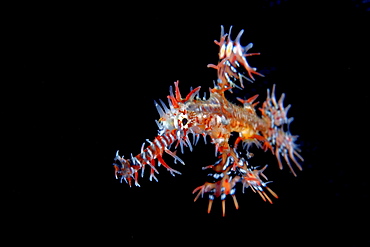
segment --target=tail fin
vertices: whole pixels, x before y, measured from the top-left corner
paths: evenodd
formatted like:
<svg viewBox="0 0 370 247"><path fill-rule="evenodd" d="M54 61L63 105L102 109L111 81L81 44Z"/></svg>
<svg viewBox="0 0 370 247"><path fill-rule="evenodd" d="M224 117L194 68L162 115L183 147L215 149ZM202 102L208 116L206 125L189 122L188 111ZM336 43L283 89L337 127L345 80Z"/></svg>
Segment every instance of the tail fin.
<svg viewBox="0 0 370 247"><path fill-rule="evenodd" d="M262 118L268 123L268 128L263 133L266 140L264 144L265 149L270 149L275 155L277 159L280 169L284 168L283 167L280 156L282 156L286 162L294 176L297 176L292 167L291 160L301 171L303 167L298 163L297 158L301 161L303 161L303 157L299 154L300 150L295 142L298 136L291 134L289 128L290 123L293 121L293 118L288 118L287 113L290 108L290 105L284 108L283 101L285 96L283 93L278 101L276 101L275 94L275 86L274 84L270 95L270 89L267 89L267 98L260 109L262 114Z"/></svg>

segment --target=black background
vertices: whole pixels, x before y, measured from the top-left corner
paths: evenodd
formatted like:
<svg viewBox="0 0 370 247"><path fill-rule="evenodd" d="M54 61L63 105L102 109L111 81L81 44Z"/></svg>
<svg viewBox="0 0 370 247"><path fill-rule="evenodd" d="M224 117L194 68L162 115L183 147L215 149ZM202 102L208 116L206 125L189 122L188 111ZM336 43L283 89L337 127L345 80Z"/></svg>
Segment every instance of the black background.
<svg viewBox="0 0 370 247"><path fill-rule="evenodd" d="M229 244L266 246L272 244L289 246L307 244L338 246L363 246L368 244L369 201L368 161L365 156L368 151L368 108L369 10L364 1L315 1L251 1L240 5L231 2L218 5L211 3L204 8L188 3L174 3L170 6L155 4L111 5L18 6L8 20L11 58L9 62L14 71L9 84L13 86L4 96L12 95L4 112L10 113L12 139L7 146L12 150L12 162L4 164L3 170L9 168L2 176L9 180L4 187L9 198L3 201L10 207L3 214L10 221L4 221L14 244L20 241L52 244L62 242L83 244L100 242L106 245L145 242L179 244L183 242L217 244L225 241ZM169 86L178 79L184 96L193 87L202 86L201 95L212 87L216 72L205 65L217 62L218 47L212 42L220 36L220 25L224 25L226 31L233 24L232 37L244 28L242 44L255 43L251 52L261 52L261 56L253 57L248 61L267 77L257 79L254 84L247 83L244 91L237 91L228 98L234 103L237 96L246 98L258 93L260 103L266 96L266 89L277 84L277 94L286 93L286 104L293 104L289 114L295 118L291 126L292 133L300 136L298 141L305 161L297 177L292 176L286 168L280 171L272 154L255 151L256 156L250 161L255 165L269 164L266 174L273 182L270 187L280 196L271 206L251 191L237 193L240 208L236 211L230 198L226 202L226 217L221 217L221 202L215 199L212 212L206 214L208 199L193 200L192 190L206 181L201 167L215 162L213 145L200 142L192 153L188 150L179 155L187 165L174 165L172 158L166 157L167 163L183 174L174 178L161 166L158 183L148 181L148 174L140 180L141 187L130 188L114 178L112 163L116 150L127 157L131 152L136 155L145 139L153 139L157 132L154 121L158 116L152 100L166 99Z"/></svg>

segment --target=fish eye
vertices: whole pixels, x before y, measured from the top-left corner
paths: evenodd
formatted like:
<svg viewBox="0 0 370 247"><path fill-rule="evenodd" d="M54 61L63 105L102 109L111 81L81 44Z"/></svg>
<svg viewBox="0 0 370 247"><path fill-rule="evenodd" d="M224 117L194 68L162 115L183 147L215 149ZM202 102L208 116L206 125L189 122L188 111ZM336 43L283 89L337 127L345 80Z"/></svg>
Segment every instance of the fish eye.
<svg viewBox="0 0 370 247"><path fill-rule="evenodd" d="M183 118L182 121L182 125L185 126L188 122L187 118Z"/></svg>

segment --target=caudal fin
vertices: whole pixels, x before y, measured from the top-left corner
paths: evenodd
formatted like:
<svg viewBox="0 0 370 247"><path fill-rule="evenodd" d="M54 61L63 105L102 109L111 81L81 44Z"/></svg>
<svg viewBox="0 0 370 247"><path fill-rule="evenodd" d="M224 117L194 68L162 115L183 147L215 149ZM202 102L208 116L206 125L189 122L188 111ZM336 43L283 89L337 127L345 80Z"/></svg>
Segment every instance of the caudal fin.
<svg viewBox="0 0 370 247"><path fill-rule="evenodd" d="M288 118L287 113L290 108L290 104L286 107L283 106L283 101L285 96L283 93L278 101L277 101L275 97L275 84L272 89L271 94L269 88L267 91L267 98L260 109L263 119L268 123L268 127L263 134L266 140L264 145L266 149L269 149L273 152L277 159L280 170L283 166L281 159L282 156L289 167L292 173L296 176L296 174L292 166L291 161L301 170L303 169L297 160L303 161L304 160L300 154L299 155L300 150L295 142L296 142L298 136L291 134L289 128L290 123L293 121L293 118Z"/></svg>

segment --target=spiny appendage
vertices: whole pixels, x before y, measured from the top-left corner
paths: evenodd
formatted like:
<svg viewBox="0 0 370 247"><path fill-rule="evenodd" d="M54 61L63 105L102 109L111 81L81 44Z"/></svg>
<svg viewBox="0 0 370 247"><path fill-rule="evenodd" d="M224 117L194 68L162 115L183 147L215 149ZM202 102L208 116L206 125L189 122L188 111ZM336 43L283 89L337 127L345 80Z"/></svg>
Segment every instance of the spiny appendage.
<svg viewBox="0 0 370 247"><path fill-rule="evenodd" d="M198 87L190 91L185 98L182 98L179 88L178 83L179 85L179 81L177 81L173 84L175 84L175 95L173 94L172 87L170 87L170 94L171 95L167 96L170 100L170 107L171 105L175 108L179 108L179 103L182 103L193 100L195 96L199 95L199 91L201 87L201 86Z"/></svg>
<svg viewBox="0 0 370 247"><path fill-rule="evenodd" d="M141 149L141 153L136 156L132 156L128 159L124 159L124 156L119 156L119 151L116 152L116 156L113 163L115 170L115 175L117 179L123 180L131 186L132 180L134 180L136 186L140 186L138 182L138 173L141 169L141 177L143 177L146 164L150 167L150 175L149 180L152 181L152 179L158 181L154 173L158 174L158 171L156 167L156 160L158 161L157 166L163 165L174 177L176 173L177 174L181 174L180 172L171 168L163 159L163 152L165 152L171 156L175 159L174 164L177 160L184 165L186 164L177 156L175 152L170 151L167 147L169 147L176 139L176 131L172 131L158 136L152 141L147 140L150 145L144 149L145 144L144 142Z"/></svg>
<svg viewBox="0 0 370 247"><path fill-rule="evenodd" d="M229 34L225 33L224 35L224 29L221 25L221 34L220 41L214 41L220 48L219 52L219 56L220 62L216 65L210 64L206 67L214 68L218 70L218 83L221 88L228 87L238 87L235 83L238 79L242 88L244 88L243 82L243 78L244 78L251 82L255 80L252 74L263 76L262 74L258 73L256 68L251 67L248 63L246 59L247 56L259 55L261 53L247 53L253 46L252 42L246 46L242 46L240 43L240 39L244 31L245 30L241 30L238 34L235 40L231 40L231 30L232 26L230 27ZM241 67L245 69L249 77L244 76L240 70Z"/></svg>
<svg viewBox="0 0 370 247"><path fill-rule="evenodd" d="M252 167L247 169L244 177L242 177L243 188L243 192L244 194L244 189L250 187L255 193L257 192L265 202L267 199L271 204L273 203L271 199L269 197L264 190L264 188L268 190L272 196L273 195L276 198L278 198L277 194L270 189L270 188L266 185L272 181L268 181L267 177L263 174L263 171L267 168L266 164L263 168L258 170L257 167L253 168ZM260 178L260 174L265 180L266 178L266 182L265 182Z"/></svg>
<svg viewBox="0 0 370 247"><path fill-rule="evenodd" d="M300 150L295 142L298 136L294 136L290 133L289 126L293 119L287 117L287 113L290 108L290 105L284 108L283 101L285 96L283 93L278 101L276 100L275 95L275 84L270 95L270 89L267 89L267 98L260 109L262 114L262 118L267 122L267 126L266 130L262 133L265 139L264 146L265 150L270 149L275 155L277 159L280 169L284 168L283 167L280 156L284 157L284 159L289 167L292 173L296 176L296 174L293 169L290 160L301 170L303 169L295 157L302 161L304 160L300 154L299 155Z"/></svg>
<svg viewBox="0 0 370 247"><path fill-rule="evenodd" d="M267 177L262 173L267 167L267 165L261 169L257 169L257 167L251 167L244 157L240 157L235 150L232 150L229 156L225 159L221 158L213 165L202 168L205 169L212 169L208 176L211 181L205 183L205 184L194 189L193 194L198 192L194 200L195 201L201 196L203 197L204 193L208 193L209 202L208 205L208 213L210 213L215 197L220 197L222 204L222 213L225 217L225 200L227 195L231 195L237 210L239 207L235 194L235 185L240 181L243 185L243 192L244 194L244 189L250 187L253 191L258 193L264 201L268 200L271 204L273 202L264 190L265 189L276 198L279 197L266 185L270 182L263 181L260 176L267 180Z"/></svg>

